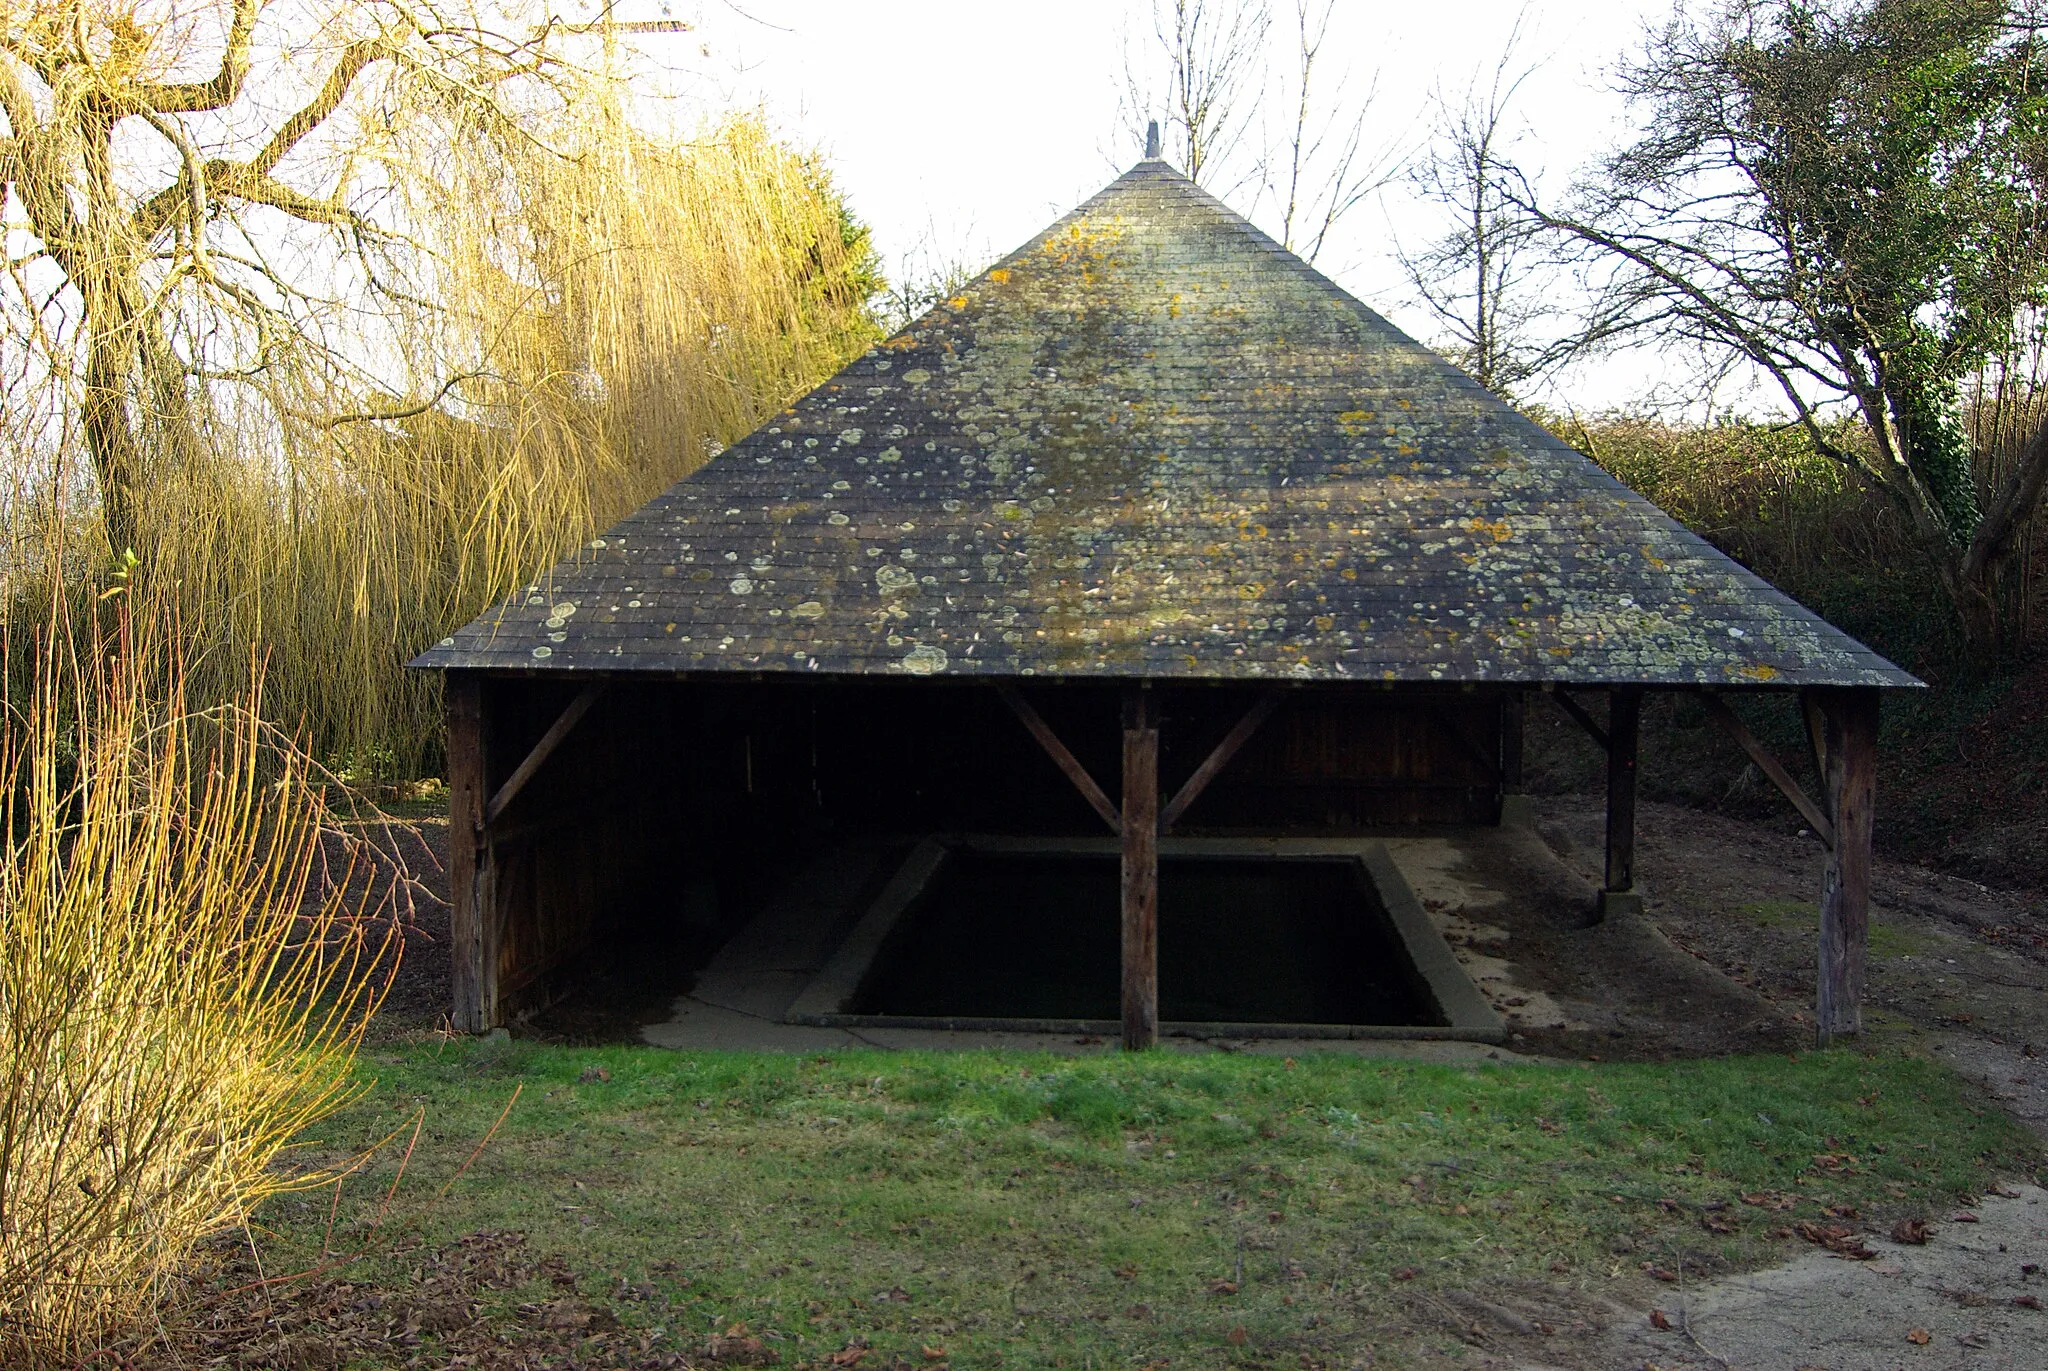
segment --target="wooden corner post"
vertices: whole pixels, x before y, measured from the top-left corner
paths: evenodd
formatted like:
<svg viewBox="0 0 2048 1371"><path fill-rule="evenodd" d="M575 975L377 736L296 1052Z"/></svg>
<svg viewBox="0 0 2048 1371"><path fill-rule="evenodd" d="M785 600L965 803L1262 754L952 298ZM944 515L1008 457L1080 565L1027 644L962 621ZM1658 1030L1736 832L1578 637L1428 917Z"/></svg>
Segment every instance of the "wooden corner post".
<svg viewBox="0 0 2048 1371"><path fill-rule="evenodd" d="M1809 691L1806 698L1819 706L1808 715L1818 725L1815 749L1822 772L1824 799L1834 829L1822 890L1816 1007L1817 1038L1822 1043L1861 1032L1860 1005L1867 947L1872 860L1879 697L1876 688L1828 688Z"/></svg>
<svg viewBox="0 0 2048 1371"><path fill-rule="evenodd" d="M482 681L472 672L450 672L443 681L447 723L447 780L449 792L448 860L451 886L451 1021L455 1030L479 1034L497 1025L498 943L486 818L488 801Z"/></svg>
<svg viewBox="0 0 2048 1371"><path fill-rule="evenodd" d="M1640 897L1635 890L1635 823L1640 715L1643 691L1640 687L1617 686L1610 691L1607 737L1606 854L1604 879L1599 908L1602 919L1619 912L1640 912Z"/></svg>
<svg viewBox="0 0 2048 1371"><path fill-rule="evenodd" d="M1158 767L1159 737L1154 695L1148 686L1127 688L1123 700L1123 783L1121 821L1121 913L1123 1046L1127 1051L1155 1047L1158 1039L1157 938L1159 801Z"/></svg>

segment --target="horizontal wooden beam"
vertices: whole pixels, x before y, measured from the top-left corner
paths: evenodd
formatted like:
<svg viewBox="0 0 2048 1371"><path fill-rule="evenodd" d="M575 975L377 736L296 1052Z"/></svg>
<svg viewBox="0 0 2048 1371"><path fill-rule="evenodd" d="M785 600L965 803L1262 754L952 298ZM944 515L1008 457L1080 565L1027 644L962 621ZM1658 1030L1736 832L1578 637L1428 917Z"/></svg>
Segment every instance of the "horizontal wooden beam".
<svg viewBox="0 0 2048 1371"><path fill-rule="evenodd" d="M1611 745L1607 731L1575 700L1562 689L1549 692L1563 710L1583 728L1604 753L1611 751Z"/></svg>
<svg viewBox="0 0 2048 1371"><path fill-rule="evenodd" d="M1260 697L1179 789L1160 814L1160 831L1169 831L1193 803L1279 705L1283 695L1278 691L1269 691Z"/></svg>
<svg viewBox="0 0 2048 1371"><path fill-rule="evenodd" d="M1015 715L1114 833L1122 834L1122 821L1120 811L1085 768L1058 737L1030 703L1013 686L997 686L998 693Z"/></svg>
<svg viewBox="0 0 2048 1371"><path fill-rule="evenodd" d="M1703 692L1702 697L1709 714L1792 803L1814 832L1831 848L1835 845L1835 827L1782 765L1754 736L1726 702L1713 692Z"/></svg>
<svg viewBox="0 0 2048 1371"><path fill-rule="evenodd" d="M487 829L499 818L552 753L577 725L605 690L607 683L600 681L589 684L576 696L492 797L483 814L481 827Z"/></svg>

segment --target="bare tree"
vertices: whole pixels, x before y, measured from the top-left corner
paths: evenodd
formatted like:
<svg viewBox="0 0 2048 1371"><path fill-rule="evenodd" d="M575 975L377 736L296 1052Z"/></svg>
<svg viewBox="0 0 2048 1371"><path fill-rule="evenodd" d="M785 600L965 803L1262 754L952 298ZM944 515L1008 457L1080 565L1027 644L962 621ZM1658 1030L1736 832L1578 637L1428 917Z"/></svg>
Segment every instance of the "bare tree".
<svg viewBox="0 0 2048 1371"><path fill-rule="evenodd" d="M1601 338L1613 324L1597 307L1594 319L1573 320L1554 304L1558 282L1537 226L1517 207L1508 185L1514 176L1512 108L1518 93L1536 67L1518 60L1524 32L1519 17L1497 60L1454 98L1439 87L1431 99L1435 135L1424 155L1411 165L1410 178L1420 197L1444 208L1452 225L1444 235L1413 254L1401 249L1398 256L1414 291L1442 329L1445 354L1487 389L1507 397Z"/></svg>
<svg viewBox="0 0 2048 1371"><path fill-rule="evenodd" d="M1744 363L1774 385L1816 448L1895 506L1941 580L1973 650L1990 653L2005 639L1999 575L2048 485L2048 422L2040 422L2000 470L1980 459L1960 399L1972 376L2012 368L2048 300L2048 109L2040 5L1992 0L1723 0L1703 19L1681 14L1622 74L1625 90L1648 114L1641 131L1559 208L1510 175L1498 180L1512 204L1604 278L1620 328ZM1858 417L1864 441L1846 441L1828 417L1845 409Z"/></svg>
<svg viewBox="0 0 2048 1371"><path fill-rule="evenodd" d="M902 331L938 304L957 295L979 272L975 259L986 260L986 254L942 250L936 225L929 224L914 243L901 254L871 306L883 331L891 335Z"/></svg>
<svg viewBox="0 0 2048 1371"><path fill-rule="evenodd" d="M1153 0L1149 38L1134 52L1130 34L1125 36L1125 121L1133 133L1142 132L1149 119L1163 115L1162 128L1168 150L1189 178L1227 198L1251 178L1252 170L1233 164L1253 126L1266 78L1266 48L1272 18L1264 0ZM1232 180L1219 186L1216 177L1231 168Z"/></svg>
<svg viewBox="0 0 2048 1371"><path fill-rule="evenodd" d="M74 395L109 537L118 550L136 535L135 507L157 466L189 455L224 387L250 387L287 406L286 377L317 372L380 400L370 417L421 413L453 384L442 376L421 393L388 393L395 378L336 352L326 331L367 300L423 297L417 273L423 247L409 236L403 210L410 190L433 181L435 140L533 137L536 111L560 107L558 83L575 68L564 50L578 33L682 30L681 23L569 25L542 12L433 0L18 0L0 11L0 194L13 216L1 289L11 342L38 355L46 379Z"/></svg>
<svg viewBox="0 0 2048 1371"><path fill-rule="evenodd" d="M1368 143L1367 128L1377 95L1377 76L1354 99L1349 72L1341 73L1326 96L1319 87L1326 70L1321 60L1337 0L1295 0L1291 123L1276 152L1270 152L1267 185L1281 205L1281 242L1288 248L1315 262L1340 221L1397 177L1405 159L1394 140Z"/></svg>
<svg viewBox="0 0 2048 1371"><path fill-rule="evenodd" d="M1294 0L1290 48L1284 62L1272 55L1277 28L1267 0L1154 0L1148 34L1135 44L1126 33L1123 122L1135 138L1153 118L1160 118L1168 152L1191 178L1257 220L1270 199L1282 244L1313 261L1325 249L1339 223L1397 175L1403 158L1395 141L1368 138L1376 81L1356 91L1346 71L1331 79L1325 56L1337 0ZM1284 118L1267 117L1282 108Z"/></svg>

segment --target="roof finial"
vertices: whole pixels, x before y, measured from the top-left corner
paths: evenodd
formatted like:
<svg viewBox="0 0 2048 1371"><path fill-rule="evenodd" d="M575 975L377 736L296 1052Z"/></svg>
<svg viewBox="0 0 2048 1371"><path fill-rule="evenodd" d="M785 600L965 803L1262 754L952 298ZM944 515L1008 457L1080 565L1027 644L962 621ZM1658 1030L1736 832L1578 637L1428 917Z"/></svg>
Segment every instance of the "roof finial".
<svg viewBox="0 0 2048 1371"><path fill-rule="evenodd" d="M1148 124L1146 139L1145 156L1146 160L1159 160L1162 156L1162 149L1159 124L1157 120L1151 120Z"/></svg>

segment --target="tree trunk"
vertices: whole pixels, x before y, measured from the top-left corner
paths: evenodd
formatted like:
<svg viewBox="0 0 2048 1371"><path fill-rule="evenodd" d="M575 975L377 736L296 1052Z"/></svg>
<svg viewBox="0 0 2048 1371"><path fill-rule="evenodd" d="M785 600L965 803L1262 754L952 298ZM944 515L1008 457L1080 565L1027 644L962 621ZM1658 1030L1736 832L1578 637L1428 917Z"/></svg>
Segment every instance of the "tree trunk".
<svg viewBox="0 0 2048 1371"><path fill-rule="evenodd" d="M111 552L117 557L136 541L136 506L144 461L127 400L134 373L134 333L132 327L116 321L111 303L93 304L96 291L87 293L86 354L82 419L87 449L100 490L103 524Z"/></svg>

